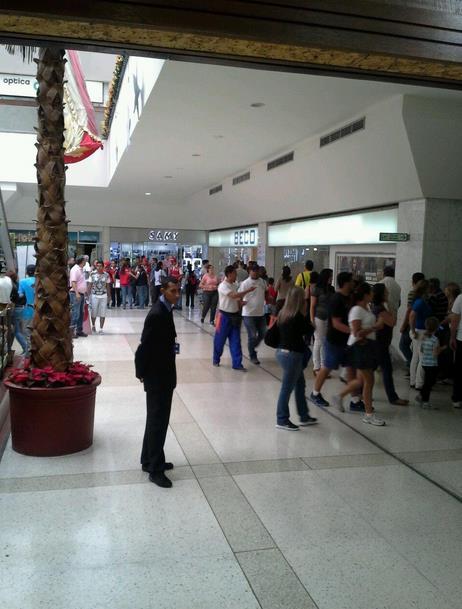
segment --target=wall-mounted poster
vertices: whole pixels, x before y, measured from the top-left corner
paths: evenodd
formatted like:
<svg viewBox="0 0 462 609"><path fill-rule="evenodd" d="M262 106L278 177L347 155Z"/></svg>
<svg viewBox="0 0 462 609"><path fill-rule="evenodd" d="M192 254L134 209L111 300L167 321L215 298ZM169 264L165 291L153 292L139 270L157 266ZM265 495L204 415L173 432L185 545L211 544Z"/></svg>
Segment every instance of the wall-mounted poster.
<svg viewBox="0 0 462 609"><path fill-rule="evenodd" d="M336 273L345 271L352 272L355 279L362 279L372 284L376 283L382 280L384 276L383 273L384 268L388 266L395 268L395 257L387 255L373 254L347 254L337 253L336 262Z"/></svg>

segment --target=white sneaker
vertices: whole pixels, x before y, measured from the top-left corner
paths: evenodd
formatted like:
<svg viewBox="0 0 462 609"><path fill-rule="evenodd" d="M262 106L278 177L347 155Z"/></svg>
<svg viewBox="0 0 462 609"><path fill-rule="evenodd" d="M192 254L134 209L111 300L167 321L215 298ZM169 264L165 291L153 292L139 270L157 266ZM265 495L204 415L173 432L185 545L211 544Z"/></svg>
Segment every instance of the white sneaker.
<svg viewBox="0 0 462 609"><path fill-rule="evenodd" d="M454 408L458 408L458 409L462 408L462 402L458 401L460 402L454 402L453 400L452 404Z"/></svg>
<svg viewBox="0 0 462 609"><path fill-rule="evenodd" d="M345 412L345 409L343 405L343 400L341 396L339 395L334 395L331 399L334 406L336 407L339 412Z"/></svg>
<svg viewBox="0 0 462 609"><path fill-rule="evenodd" d="M104 332L101 328L99 331L100 336L101 335L105 333Z"/></svg>
<svg viewBox="0 0 462 609"><path fill-rule="evenodd" d="M92 326L92 332L95 333L96 333L96 327L94 326Z"/></svg>
<svg viewBox="0 0 462 609"><path fill-rule="evenodd" d="M369 415L366 414L362 419L363 422L369 424L376 426L382 426L386 425L385 421L377 417L375 414Z"/></svg>

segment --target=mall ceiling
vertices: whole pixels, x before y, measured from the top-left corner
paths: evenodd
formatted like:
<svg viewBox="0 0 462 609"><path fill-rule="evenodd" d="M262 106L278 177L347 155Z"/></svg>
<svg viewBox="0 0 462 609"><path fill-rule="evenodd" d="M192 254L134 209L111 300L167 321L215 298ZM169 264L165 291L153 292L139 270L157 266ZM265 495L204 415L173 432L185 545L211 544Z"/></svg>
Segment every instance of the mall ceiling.
<svg viewBox="0 0 462 609"><path fill-rule="evenodd" d="M155 193L156 202L179 202L205 188L212 187L224 178L238 174L257 162L277 154L303 139L319 134L360 114L367 107L388 97L408 93L433 97L450 97L462 100L462 92L433 89L388 83L279 72L259 71L247 69L170 61L166 63L143 112L129 147L122 158L110 188L114 195L128 195L135 199L149 192ZM265 104L257 108L252 104Z"/></svg>
<svg viewBox="0 0 462 609"><path fill-rule="evenodd" d="M276 155L303 139L320 134L362 113L369 106L391 96L409 94L462 100L462 92L380 82L209 65L167 61L147 102L130 143L120 162L109 188L67 187L67 198L77 201L91 197L95 202L124 205L129 201L145 209L149 200L156 205L183 205L189 197L205 188L212 187L227 177L239 174L252 164ZM108 78L106 71L111 69L115 56L93 55L93 59L83 57L87 78ZM32 185L23 185L22 192L31 197L36 188ZM93 162L91 157L82 163ZM147 198L145 192L153 193Z"/></svg>

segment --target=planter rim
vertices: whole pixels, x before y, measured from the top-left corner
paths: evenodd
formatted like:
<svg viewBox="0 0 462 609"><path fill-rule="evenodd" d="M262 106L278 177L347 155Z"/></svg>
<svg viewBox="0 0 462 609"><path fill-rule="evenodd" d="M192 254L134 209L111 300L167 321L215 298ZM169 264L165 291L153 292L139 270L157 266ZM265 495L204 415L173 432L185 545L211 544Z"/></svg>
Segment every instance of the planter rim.
<svg viewBox="0 0 462 609"><path fill-rule="evenodd" d="M52 387L37 386L35 387L26 387L22 385L17 384L7 379L3 380L4 385L9 389L19 390L28 392L31 391L35 392L40 391L54 391L73 390L85 388L97 387L101 382L101 377L98 373L94 380L90 383L79 384L70 386Z"/></svg>

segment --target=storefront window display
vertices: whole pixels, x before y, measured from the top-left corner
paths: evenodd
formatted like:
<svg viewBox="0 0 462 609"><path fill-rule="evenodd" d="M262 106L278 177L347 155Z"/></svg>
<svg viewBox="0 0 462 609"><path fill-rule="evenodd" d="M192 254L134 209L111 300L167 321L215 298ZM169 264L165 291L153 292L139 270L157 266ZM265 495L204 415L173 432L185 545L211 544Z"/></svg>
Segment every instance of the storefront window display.
<svg viewBox="0 0 462 609"><path fill-rule="evenodd" d="M279 273L283 266L289 266L294 276L303 270L306 260L312 260L314 264L314 269L318 271L329 266L329 247L317 246L305 246L301 247L277 247L275 253L275 273Z"/></svg>
<svg viewBox="0 0 462 609"><path fill-rule="evenodd" d="M376 283L381 281L384 276L383 272L384 268L390 266L395 268L395 257L387 255L373 254L351 254L337 253L336 258L336 272L348 271L353 273L356 279L361 278L370 283Z"/></svg>
<svg viewBox="0 0 462 609"><path fill-rule="evenodd" d="M127 243L111 242L110 249L110 255L111 259L118 260L122 258L128 258L133 261L137 257L146 257L149 261L154 257L159 260L166 261L173 258L183 261L183 266L186 266L188 262L201 264L203 257L203 245L178 245L173 243L167 244L161 244L149 241L138 243Z"/></svg>

